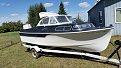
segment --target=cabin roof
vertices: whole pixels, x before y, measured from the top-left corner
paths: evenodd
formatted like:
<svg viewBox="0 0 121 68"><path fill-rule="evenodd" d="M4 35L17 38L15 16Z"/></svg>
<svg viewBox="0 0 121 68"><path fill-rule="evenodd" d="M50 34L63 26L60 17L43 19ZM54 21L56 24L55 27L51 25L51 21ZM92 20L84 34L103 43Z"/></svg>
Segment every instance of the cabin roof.
<svg viewBox="0 0 121 68"><path fill-rule="evenodd" d="M49 17L54 16L58 16L59 14L48 12L40 12L39 14L40 18L42 18L48 16Z"/></svg>
<svg viewBox="0 0 121 68"><path fill-rule="evenodd" d="M70 15L60 15L56 13L46 12L40 12L39 14L40 18L46 17L59 16L72 16Z"/></svg>

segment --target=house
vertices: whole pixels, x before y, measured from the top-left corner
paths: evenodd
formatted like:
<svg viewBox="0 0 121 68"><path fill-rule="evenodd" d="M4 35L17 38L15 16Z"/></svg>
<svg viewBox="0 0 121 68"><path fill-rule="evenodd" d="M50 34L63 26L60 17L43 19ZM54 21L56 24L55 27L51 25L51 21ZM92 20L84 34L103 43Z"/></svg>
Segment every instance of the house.
<svg viewBox="0 0 121 68"><path fill-rule="evenodd" d="M93 23L96 27L100 27L109 26L111 23L114 27L114 30L113 35L121 35L121 0L97 0L97 2L88 12L88 16L89 22Z"/></svg>

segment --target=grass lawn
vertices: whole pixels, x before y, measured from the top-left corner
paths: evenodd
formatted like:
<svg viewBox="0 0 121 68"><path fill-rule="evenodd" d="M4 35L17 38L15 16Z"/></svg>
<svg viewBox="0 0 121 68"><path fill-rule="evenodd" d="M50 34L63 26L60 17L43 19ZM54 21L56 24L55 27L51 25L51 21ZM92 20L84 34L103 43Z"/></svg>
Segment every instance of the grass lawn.
<svg viewBox="0 0 121 68"><path fill-rule="evenodd" d="M29 52L25 52L26 50L27 49L22 46L21 45L19 35L17 32L9 32L11 33L6 33L0 34L0 68L117 68L117 66L109 64L106 64L98 62L88 60L84 59L83 59L78 56L71 55L64 57L66 55L60 54L60 56L53 55L51 56L41 56L40 58L36 59L33 58ZM114 48L109 44L108 48L105 51L101 52L101 55L107 56L108 55L112 52ZM114 38L113 36L111 40L113 41L117 39L120 39L121 41L121 36L115 36ZM120 51L121 53L121 50Z"/></svg>

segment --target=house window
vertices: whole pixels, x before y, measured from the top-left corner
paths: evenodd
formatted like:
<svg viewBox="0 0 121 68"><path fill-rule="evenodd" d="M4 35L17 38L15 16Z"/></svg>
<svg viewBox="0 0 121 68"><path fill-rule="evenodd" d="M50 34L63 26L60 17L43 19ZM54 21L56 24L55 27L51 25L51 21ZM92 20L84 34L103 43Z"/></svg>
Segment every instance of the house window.
<svg viewBox="0 0 121 68"><path fill-rule="evenodd" d="M99 22L102 23L102 11L99 11Z"/></svg>
<svg viewBox="0 0 121 68"><path fill-rule="evenodd" d="M103 12L101 11L99 11L99 26L103 26Z"/></svg>
<svg viewBox="0 0 121 68"><path fill-rule="evenodd" d="M117 8L116 11L116 23L121 23L121 8Z"/></svg>
<svg viewBox="0 0 121 68"><path fill-rule="evenodd" d="M102 18L102 11L99 11L99 14Z"/></svg>

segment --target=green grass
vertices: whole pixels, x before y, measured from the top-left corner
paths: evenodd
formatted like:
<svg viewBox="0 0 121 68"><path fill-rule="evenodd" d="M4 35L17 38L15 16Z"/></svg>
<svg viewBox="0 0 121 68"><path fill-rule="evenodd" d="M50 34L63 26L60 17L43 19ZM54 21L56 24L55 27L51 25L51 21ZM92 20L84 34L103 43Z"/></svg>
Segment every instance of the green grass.
<svg viewBox="0 0 121 68"><path fill-rule="evenodd" d="M11 33L6 33L0 34L0 50L1 48L0 53L0 68L2 67L3 68L116 68L118 67L114 65L106 64L102 63L88 60L80 58L81 56L68 55L68 56L62 54L58 54L61 56L54 55L54 53L51 57L51 55L47 56L41 56L40 58L36 59L33 58L29 52L25 52L26 50L27 49L22 46L21 45L19 35L17 32L9 32ZM114 49L112 48L114 47L109 44L109 47L104 51L100 53L105 56L106 56L110 54ZM121 39L121 37L119 36L114 36L116 37L112 37L112 41L114 41L116 39ZM12 47L11 45L12 43ZM17 43L18 42L20 43ZM14 44L15 43L17 44Z"/></svg>

